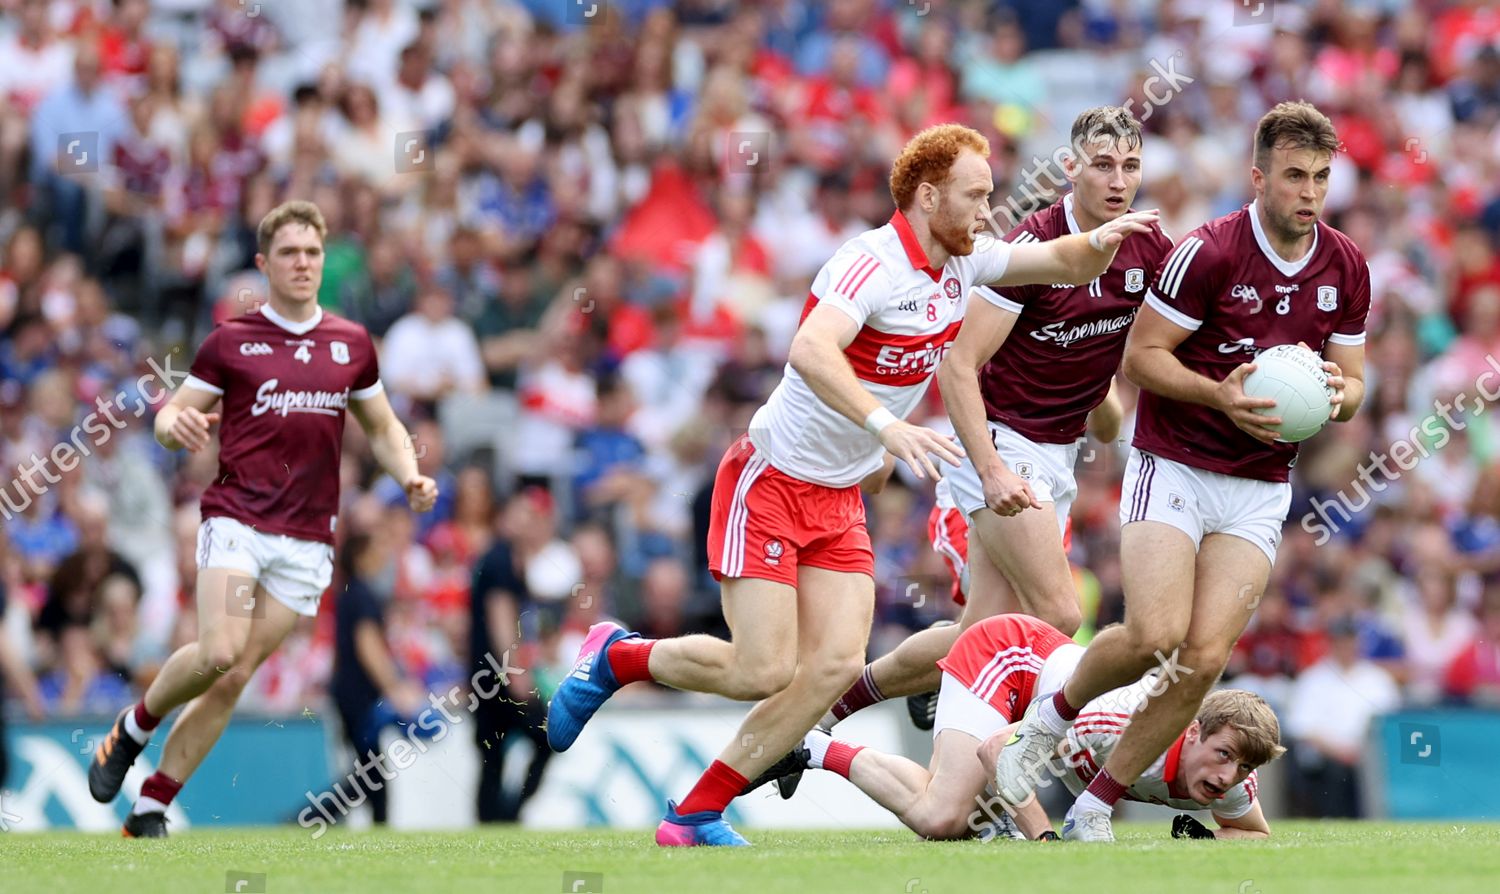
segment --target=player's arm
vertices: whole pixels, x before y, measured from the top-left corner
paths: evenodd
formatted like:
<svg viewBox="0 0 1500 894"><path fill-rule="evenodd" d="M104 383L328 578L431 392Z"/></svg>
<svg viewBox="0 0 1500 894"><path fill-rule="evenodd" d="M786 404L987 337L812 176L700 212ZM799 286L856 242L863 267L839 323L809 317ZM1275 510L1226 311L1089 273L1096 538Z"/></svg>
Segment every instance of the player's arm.
<svg viewBox="0 0 1500 894"><path fill-rule="evenodd" d="M156 416L154 423L154 436L165 449L174 451L185 448L195 453L207 447L210 442L210 427L219 421L221 414L208 412L220 401L220 394L197 387L190 381L183 384Z"/></svg>
<svg viewBox="0 0 1500 894"><path fill-rule="evenodd" d="M350 400L350 408L369 439L374 456L382 468L404 488L412 511L425 512L431 510L438 496L436 483L430 478L420 474L411 438L405 427L396 416L383 389L366 398Z"/></svg>
<svg viewBox="0 0 1500 894"><path fill-rule="evenodd" d="M1155 210L1127 213L1085 234L1070 235L1043 242L1033 242L1011 245L1009 258L1001 278L990 285L1021 285L1035 283L1085 283L1107 271L1121 243L1129 234L1149 232L1158 215Z"/></svg>
<svg viewBox="0 0 1500 894"><path fill-rule="evenodd" d="M894 472L896 460L894 455L888 452L884 456L881 468L870 474L860 481L859 486L862 492L868 494L877 494L882 492Z"/></svg>
<svg viewBox="0 0 1500 894"><path fill-rule="evenodd" d="M1118 384L1116 379L1112 377L1107 394L1103 401L1088 414L1087 423L1089 433L1097 440L1106 444L1118 438L1124 417L1123 405L1118 393Z"/></svg>
<svg viewBox="0 0 1500 894"><path fill-rule="evenodd" d="M1248 397L1243 390L1244 378L1257 367L1251 362L1237 367L1220 383L1186 368L1175 355L1175 349L1193 332L1167 318L1148 302L1143 304L1127 338L1122 368L1127 378L1140 387L1170 399L1212 407L1224 413L1242 430L1264 443L1273 443L1279 435L1271 426L1279 424L1281 418L1256 414L1254 409L1276 405L1273 399Z"/></svg>
<svg viewBox="0 0 1500 894"><path fill-rule="evenodd" d="M871 393L861 386L844 352L861 330L853 317L838 308L819 303L812 309L794 336L787 360L820 400L852 422L871 431L888 451L909 465L919 478L925 477L924 470L935 479L939 474L928 454L933 454L953 465L959 464L962 453L952 441L936 432L895 418Z"/></svg>
<svg viewBox="0 0 1500 894"><path fill-rule="evenodd" d="M979 381L980 370L1001 347L1011 332L1019 314L992 303L980 293L971 293L964 320L938 371L939 388L954 428L982 483L987 504L992 511L1007 516L1040 505L1026 482L1009 470L991 441ZM1032 247L1032 242L1013 249Z"/></svg>
<svg viewBox="0 0 1500 894"><path fill-rule="evenodd" d="M1331 341L1326 344L1323 354L1324 368L1329 374L1328 384L1336 391L1331 401L1335 406L1333 421L1345 422L1352 419L1362 404L1365 394L1365 345L1346 345Z"/></svg>
<svg viewBox="0 0 1500 894"><path fill-rule="evenodd" d="M1270 837L1270 828L1259 801L1252 801L1250 810L1240 817L1229 819L1215 815L1214 818L1219 828L1213 832L1216 839L1264 839Z"/></svg>

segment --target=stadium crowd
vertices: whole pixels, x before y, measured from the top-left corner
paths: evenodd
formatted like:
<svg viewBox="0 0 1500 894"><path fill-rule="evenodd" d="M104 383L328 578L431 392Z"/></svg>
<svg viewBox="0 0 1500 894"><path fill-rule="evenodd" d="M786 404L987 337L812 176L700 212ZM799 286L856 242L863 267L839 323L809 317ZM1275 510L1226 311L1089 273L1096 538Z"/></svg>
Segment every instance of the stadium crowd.
<svg viewBox="0 0 1500 894"><path fill-rule="evenodd" d="M1342 139L1326 216L1369 256L1373 283L1366 409L1304 447L1279 562L1230 670L1238 685L1267 695L1312 768L1357 765L1371 716L1405 703L1500 706L1500 426L1487 410L1500 376L1500 15L1484 2L1280 1L1254 17L1230 2L1113 0L762 0L431 0L0 0L0 600L0 666L16 705L36 717L110 712L140 692L172 648L193 638L196 499L215 473L215 455L168 454L152 441L150 419L214 322L256 307L264 288L253 268L255 223L285 198L313 199L330 223L321 304L366 325L381 341L382 377L443 497L433 514L415 518L350 427L342 530L370 535L385 561L370 577L393 652L407 676L435 689L459 681L489 638L471 628L471 590L493 549L515 556L522 642L513 660L545 698L593 620L608 614L653 638L723 626L703 546L714 463L777 381L814 272L846 238L889 219L888 161L917 129L951 119L979 128L994 147L996 221L1005 229L1058 195L1054 157L1077 110L1129 101L1148 129L1139 208L1158 207L1173 237L1247 202L1252 124L1275 101L1306 97L1332 116ZM868 503L879 577L873 654L952 611L944 569L925 538L931 488L903 474ZM1071 548L1093 628L1122 617L1116 512L1125 442L1085 447ZM268 713L317 709L329 691L340 583L319 614L265 665L243 704ZM926 413L942 421L935 388Z"/></svg>

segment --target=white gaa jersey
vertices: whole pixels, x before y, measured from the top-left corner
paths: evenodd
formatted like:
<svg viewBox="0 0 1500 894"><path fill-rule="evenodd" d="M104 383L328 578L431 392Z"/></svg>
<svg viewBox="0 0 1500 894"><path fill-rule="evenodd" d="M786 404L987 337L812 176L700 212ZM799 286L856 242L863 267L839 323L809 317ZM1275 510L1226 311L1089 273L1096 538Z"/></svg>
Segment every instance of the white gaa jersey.
<svg viewBox="0 0 1500 894"><path fill-rule="evenodd" d="M845 243L816 275L803 312L803 320L817 303L828 303L849 315L862 328L844 352L861 384L899 419L905 419L921 400L940 361L959 330L971 286L999 281L1008 266L1011 246L984 233L969 256L951 258L941 271L933 269L903 214L898 210L887 225L865 232ZM789 363L782 381L752 419L748 433L753 444L779 472L827 487L848 487L881 467L883 449L876 438L823 403Z"/></svg>
<svg viewBox="0 0 1500 894"><path fill-rule="evenodd" d="M1168 685L1152 673L1135 684L1113 690L1087 704L1068 732L1065 762L1070 769L1061 778L1075 796L1080 795L1107 760L1121 737L1130 717L1145 705L1152 692ZM1234 820L1249 812L1255 800L1258 782L1256 770L1207 808L1188 798L1172 797L1169 785L1176 780L1180 754L1185 736L1179 736L1175 743L1142 774L1135 784L1127 788L1126 797L1131 800L1163 805L1186 811L1210 809L1215 816Z"/></svg>

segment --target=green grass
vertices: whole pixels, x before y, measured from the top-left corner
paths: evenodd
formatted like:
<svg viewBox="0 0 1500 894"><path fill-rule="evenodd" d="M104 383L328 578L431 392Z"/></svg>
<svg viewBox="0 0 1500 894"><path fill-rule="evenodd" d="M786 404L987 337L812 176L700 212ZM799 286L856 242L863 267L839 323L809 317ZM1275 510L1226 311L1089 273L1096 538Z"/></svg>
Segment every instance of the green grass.
<svg viewBox="0 0 1500 894"><path fill-rule="evenodd" d="M7 892L130 892L218 894L229 872L266 873L266 894L399 891L546 894L561 891L564 871L602 873L608 894L640 892L866 894L1004 894L1067 889L1078 894L1197 891L1227 894L1400 891L1427 894L1495 891L1500 872L1500 825L1282 822L1269 842L1196 842L1171 840L1162 824L1121 824L1116 846L1025 843L926 843L899 832L778 832L748 829L755 848L664 850L652 845L649 831L550 833L497 828L453 833L331 832L315 842L301 829L195 830L165 841L137 841L79 833L11 834L0 838L0 890Z"/></svg>

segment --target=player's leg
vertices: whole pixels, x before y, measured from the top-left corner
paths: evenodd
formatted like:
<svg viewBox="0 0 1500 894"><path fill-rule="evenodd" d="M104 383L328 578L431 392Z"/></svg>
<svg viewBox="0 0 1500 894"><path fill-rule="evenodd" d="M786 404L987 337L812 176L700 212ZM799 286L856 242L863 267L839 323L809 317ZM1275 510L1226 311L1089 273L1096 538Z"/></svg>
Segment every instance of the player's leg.
<svg viewBox="0 0 1500 894"><path fill-rule="evenodd" d="M1041 779L1069 725L1088 701L1114 688L1133 682L1162 658L1171 655L1185 638L1192 611L1196 550L1192 539L1179 528L1151 521L1135 521L1124 526L1121 543L1123 584L1126 595L1126 623L1102 631L1094 638L1064 687L1049 698L1043 693L1026 709L1014 745L1002 750L996 771L997 790L1012 805L1024 803Z"/></svg>
<svg viewBox="0 0 1500 894"><path fill-rule="evenodd" d="M952 839L969 837L979 830L979 800L987 781L986 775L976 756L978 741L972 735L953 729L944 729L935 738L931 763L927 769L906 758L866 748L859 750L848 766L847 778L863 792L895 815L917 835L930 839Z"/></svg>
<svg viewBox="0 0 1500 894"><path fill-rule="evenodd" d="M165 715L208 689L214 682L230 671L243 654L250 637L253 611L243 609L256 595L254 576L260 566L254 565L248 570L219 566L200 569L195 585L199 634L198 641L182 646L169 657L140 702L122 711L112 731L97 750L88 772L91 796L105 804L115 797L128 771ZM199 529L200 554L213 559L214 527L227 527L222 520L212 519ZM238 554L248 559L250 550L248 543Z"/></svg>
<svg viewBox="0 0 1500 894"><path fill-rule="evenodd" d="M971 527L983 552L1003 576L1020 607L1019 612L1039 618L1071 637L1083 622L1078 596L1064 548L1055 503L1045 500L1040 510L1027 510L1013 517L1005 517L982 509L972 516Z"/></svg>
<svg viewBox="0 0 1500 894"><path fill-rule="evenodd" d="M874 581L868 574L838 571L804 565L799 568L795 620L791 629L796 645L791 682L753 707L728 745L679 805L672 804L657 833L657 843L671 846L705 843L744 843L721 821L722 810L747 784L799 744L815 723L862 670L874 605ZM700 830L707 824L721 825L727 833L724 840L704 840ZM759 614L769 607L737 605L736 613ZM762 624L761 630L773 629L773 625Z"/></svg>
<svg viewBox="0 0 1500 894"><path fill-rule="evenodd" d="M867 665L856 682L843 694L820 722L821 726L830 727L857 711L887 699L936 691L942 678L937 662L948 654L962 632L978 622L995 615L1019 611L1019 605L1003 575L976 538L974 527L970 524L968 559L970 587L958 624L929 628L912 634L890 652ZM977 514L994 514L982 508Z"/></svg>
<svg viewBox="0 0 1500 894"><path fill-rule="evenodd" d="M1232 649L1253 613L1246 606L1254 606L1268 579L1272 563L1262 547L1239 536L1221 533L1205 536L1198 558L1191 622L1180 650L1166 662L1155 690L1143 708L1134 715L1104 767L1069 814L1102 813L1106 820L1119 797L1172 743L1190 723L1227 663Z"/></svg>
<svg viewBox="0 0 1500 894"><path fill-rule="evenodd" d="M715 480L708 541L711 569L721 581L725 614L733 641L702 635L647 641L609 621L592 626L573 667L553 695L548 711L547 736L553 751L567 751L598 708L621 686L648 679L681 689L714 693L741 700L759 700L784 689L791 680L796 664L798 544L808 525L808 503L821 499L842 502L846 515L856 509L858 528L863 535L863 511L856 492L834 492L776 473L744 436L724 455Z"/></svg>
<svg viewBox="0 0 1500 894"><path fill-rule="evenodd" d="M300 615L270 595L263 586L257 586L256 605L248 643L241 655L228 672L217 678L207 690L189 703L173 725L164 745L157 771L143 783L140 796L132 811L132 815L163 813L181 788L196 770L223 732L239 698L255 671L295 627Z"/></svg>

